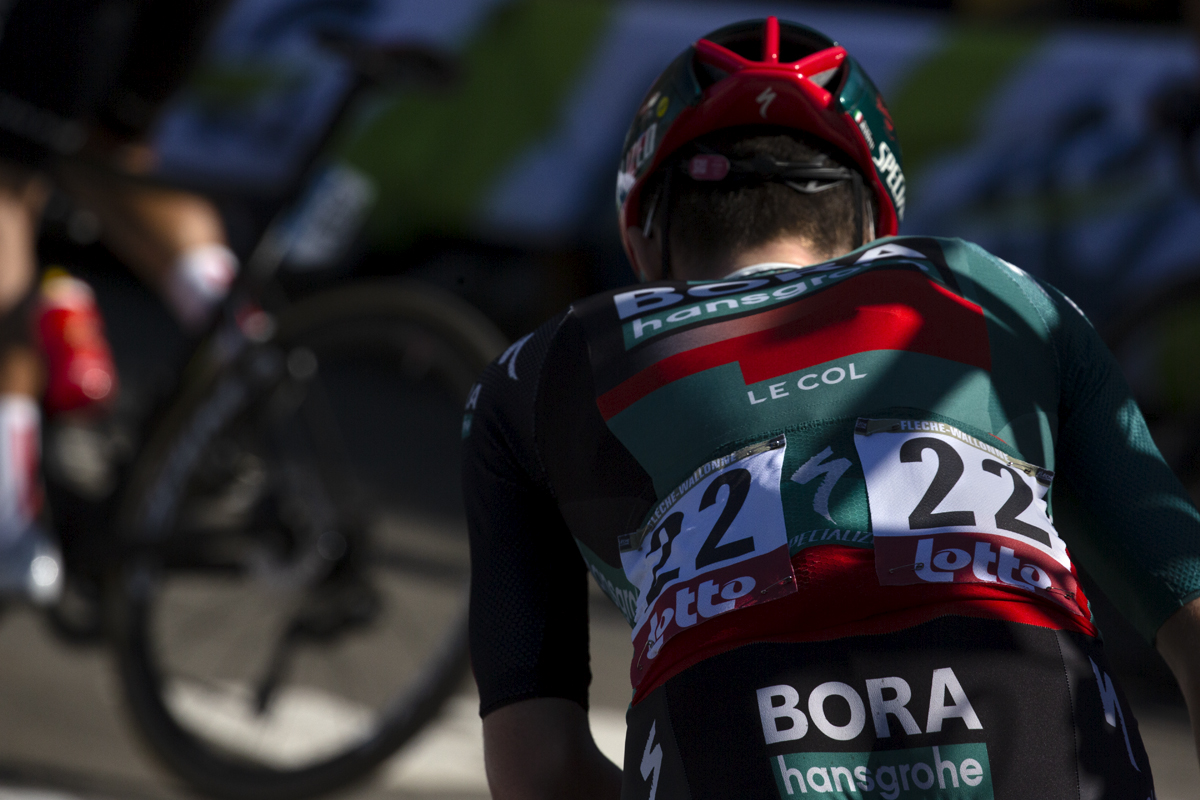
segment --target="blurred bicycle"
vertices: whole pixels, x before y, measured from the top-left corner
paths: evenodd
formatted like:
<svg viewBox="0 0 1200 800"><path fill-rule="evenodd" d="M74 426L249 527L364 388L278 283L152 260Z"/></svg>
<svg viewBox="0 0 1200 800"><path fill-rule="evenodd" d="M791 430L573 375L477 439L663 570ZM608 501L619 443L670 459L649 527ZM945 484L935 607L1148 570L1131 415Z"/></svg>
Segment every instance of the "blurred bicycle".
<svg viewBox="0 0 1200 800"><path fill-rule="evenodd" d="M465 674L468 555L457 479L461 411L476 375L507 343L485 316L452 294L408 280L328 282L295 297L279 280L280 267L330 231L321 228L352 190L353 176L323 153L365 94L377 84L443 84L454 70L443 56L420 48L377 46L327 33L322 43L353 67L354 78L302 165L282 208L265 230L169 398L151 418L137 420L109 513L85 550L65 551L68 585L99 587L94 597L67 596L78 605L53 611L58 631L81 639L99 630L114 648L133 719L154 752L196 788L218 797L299 798L332 791L368 773L431 719ZM111 181L148 181L109 170Z"/></svg>

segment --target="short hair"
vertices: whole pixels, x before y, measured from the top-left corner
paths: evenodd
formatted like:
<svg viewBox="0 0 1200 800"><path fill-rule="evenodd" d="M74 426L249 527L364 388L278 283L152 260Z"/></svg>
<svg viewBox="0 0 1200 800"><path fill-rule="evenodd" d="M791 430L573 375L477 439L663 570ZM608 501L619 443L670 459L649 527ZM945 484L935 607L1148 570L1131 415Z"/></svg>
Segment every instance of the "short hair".
<svg viewBox="0 0 1200 800"><path fill-rule="evenodd" d="M668 203L670 245L672 252L682 251L706 263L727 261L735 252L760 246L783 236L799 236L811 242L818 255L829 258L860 246L857 219L862 219L865 235L875 207L868 187L864 186L863 217L856 217L854 206L855 193L852 181L843 181L822 192L810 194L799 192L778 181L695 181L678 171L672 177ZM682 148L677 158L689 158L701 148L718 152L732 159L747 159L762 153L781 161L817 161L832 166L845 166L856 169L850 159L828 145L789 130L756 128L729 128L709 134ZM666 169L678 169L674 158L647 187L644 196L652 197L658 192Z"/></svg>

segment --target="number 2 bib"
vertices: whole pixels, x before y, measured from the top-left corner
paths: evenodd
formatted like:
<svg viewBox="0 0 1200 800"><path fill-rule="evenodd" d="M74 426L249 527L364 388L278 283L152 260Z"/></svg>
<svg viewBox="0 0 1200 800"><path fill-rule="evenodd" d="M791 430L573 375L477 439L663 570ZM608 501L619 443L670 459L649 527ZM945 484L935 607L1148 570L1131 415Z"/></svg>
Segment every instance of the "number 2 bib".
<svg viewBox="0 0 1200 800"><path fill-rule="evenodd" d="M663 644L679 632L710 618L739 608L775 599L796 592L779 489L787 440L782 436L706 463L662 500L639 531L619 538L623 569L638 593L632 638L634 651L630 682L637 688L648 662L657 656Z"/></svg>
<svg viewBox="0 0 1200 800"><path fill-rule="evenodd" d="M1049 598L1075 614L1084 615L1076 600L1078 587L1065 546L1048 515L1046 497L1054 472L1022 462L947 424L928 420L858 419L855 430L855 443L865 475L878 578L883 585L959 582L1003 585Z"/></svg>

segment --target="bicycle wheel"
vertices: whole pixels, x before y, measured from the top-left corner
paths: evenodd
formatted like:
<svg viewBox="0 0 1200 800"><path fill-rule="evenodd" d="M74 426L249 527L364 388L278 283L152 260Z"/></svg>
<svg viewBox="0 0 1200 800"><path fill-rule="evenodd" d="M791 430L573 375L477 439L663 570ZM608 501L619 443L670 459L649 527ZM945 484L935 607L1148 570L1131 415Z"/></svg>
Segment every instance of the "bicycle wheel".
<svg viewBox="0 0 1200 800"><path fill-rule="evenodd" d="M502 350L504 339L481 314L454 297L418 284L362 284L314 296L281 313L273 341L254 347L233 367L204 381L177 404L137 465L120 519L134 548L115 598L120 672L134 720L155 752L195 787L219 797L292 799L331 791L369 772L431 718L465 673L468 560L464 515L458 490L461 409L477 373Z"/></svg>
<svg viewBox="0 0 1200 800"><path fill-rule="evenodd" d="M1200 342L1200 280L1193 279L1183 283L1162 288L1109 327L1105 338L1117 359L1145 416L1151 433L1163 456L1187 488L1194 502L1200 503L1200 373L1192 366Z"/></svg>

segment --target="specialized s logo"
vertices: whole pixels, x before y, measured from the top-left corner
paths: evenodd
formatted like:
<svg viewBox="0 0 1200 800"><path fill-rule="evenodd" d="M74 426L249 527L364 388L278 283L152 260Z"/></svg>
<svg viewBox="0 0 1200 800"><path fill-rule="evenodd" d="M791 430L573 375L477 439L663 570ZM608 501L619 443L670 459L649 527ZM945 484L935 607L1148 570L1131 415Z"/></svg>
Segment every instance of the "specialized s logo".
<svg viewBox="0 0 1200 800"><path fill-rule="evenodd" d="M528 341L532 338L533 334L531 333L518 340L507 348L497 361L498 365L503 366L507 365L507 374L513 380L519 380L516 370L516 365L518 356L521 350Z"/></svg>
<svg viewBox="0 0 1200 800"><path fill-rule="evenodd" d="M1089 656L1089 661L1098 684L1099 692L1106 723L1110 727L1115 728L1119 725L1123 735L1127 753L1131 764L1136 771L1140 771L1134 756L1121 705L1110 676L1099 668Z"/></svg>
<svg viewBox="0 0 1200 800"><path fill-rule="evenodd" d="M767 86L756 98L756 102L758 102L760 107L760 114L765 120L767 117L767 111L770 105L777 96L773 89Z"/></svg>
<svg viewBox="0 0 1200 800"><path fill-rule="evenodd" d="M651 727L644 751L640 766L640 771L643 779L652 781L648 800L654 800L656 793L662 766L663 754L661 744L655 744L656 722Z"/></svg>
<svg viewBox="0 0 1200 800"><path fill-rule="evenodd" d="M791 481L803 485L824 474L824 478L818 487L814 497L814 511L829 521L834 522L829 511L829 500L833 489L837 482L852 464L848 459L842 458L826 461L832 454L832 448L828 446L823 450L809 459L792 475Z"/></svg>

